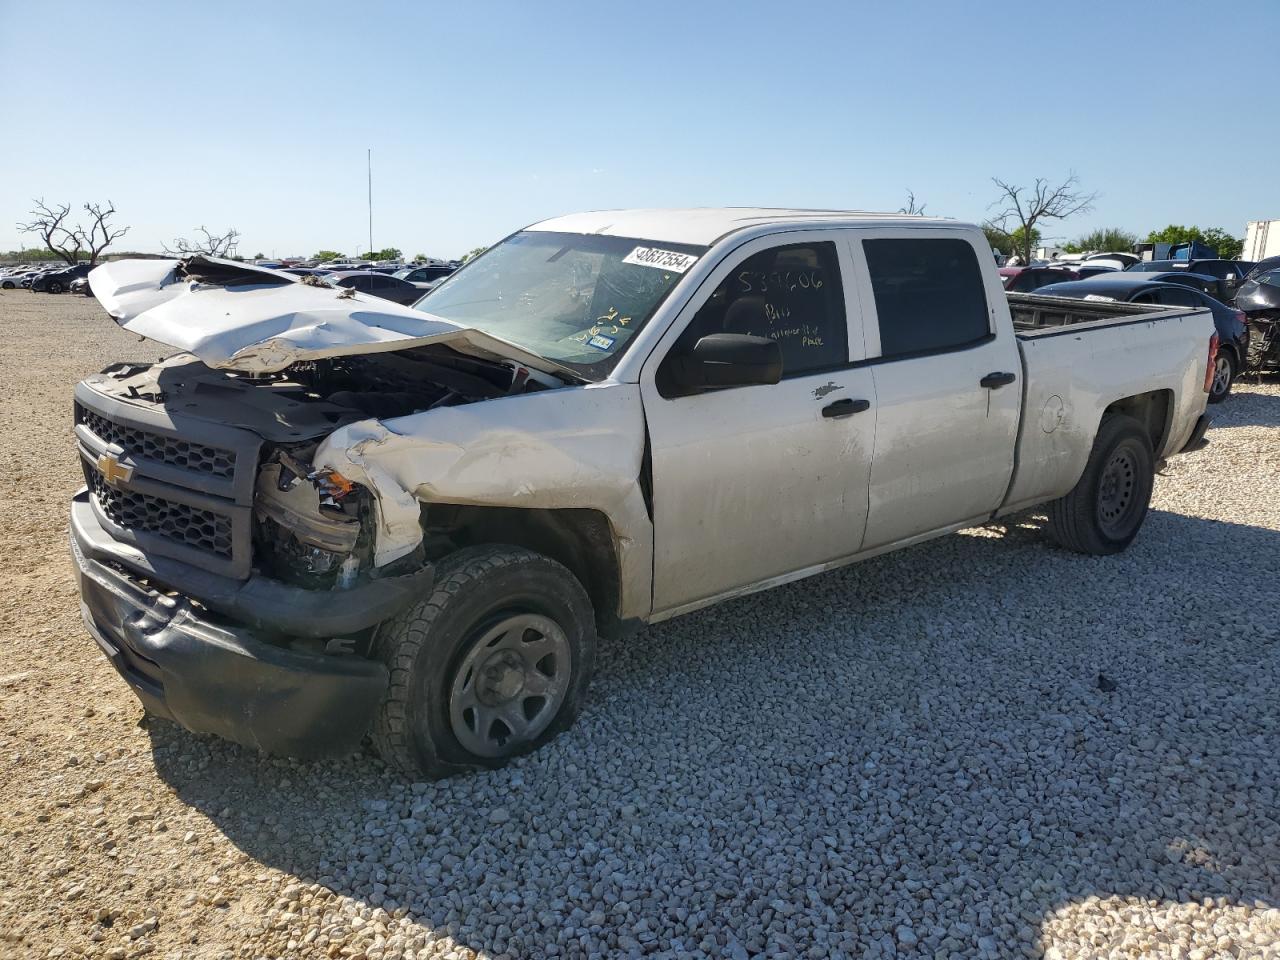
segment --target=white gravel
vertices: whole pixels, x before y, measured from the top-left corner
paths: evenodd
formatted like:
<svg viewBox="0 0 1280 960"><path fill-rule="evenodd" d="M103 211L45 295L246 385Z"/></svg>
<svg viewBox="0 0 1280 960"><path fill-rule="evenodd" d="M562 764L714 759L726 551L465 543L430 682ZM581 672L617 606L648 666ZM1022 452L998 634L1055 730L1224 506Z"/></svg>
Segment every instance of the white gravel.
<svg viewBox="0 0 1280 960"><path fill-rule="evenodd" d="M507 770L428 785L399 782L369 755L312 765L276 759L160 724L139 728L140 709L80 627L65 554L65 499L77 483L69 425L70 383L112 358L156 356L157 350L109 327L92 302L22 293L0 296L6 390L0 409L4 437L7 582L0 605L0 956L248 958L699 956L1280 958L1280 386L1244 384L1222 408L1207 451L1179 461L1157 483L1155 509L1134 548L1116 559L1079 558L1046 545L1033 519L1007 530L975 530L674 621L602 649L592 696L576 728Z"/></svg>

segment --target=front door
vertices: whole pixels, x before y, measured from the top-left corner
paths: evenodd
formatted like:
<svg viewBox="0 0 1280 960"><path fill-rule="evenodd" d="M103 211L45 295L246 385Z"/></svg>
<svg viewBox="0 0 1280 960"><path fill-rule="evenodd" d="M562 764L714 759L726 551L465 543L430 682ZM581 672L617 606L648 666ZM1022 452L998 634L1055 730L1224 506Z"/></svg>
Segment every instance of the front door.
<svg viewBox="0 0 1280 960"><path fill-rule="evenodd" d="M641 384L651 445L654 513L654 611L659 614L820 565L857 552L863 536L875 412L870 369L848 369L851 342L859 359L862 348L861 321L856 306L850 309L841 268L850 254L840 234L828 230L789 234L784 245L776 237L753 241L725 259L678 318L643 369ZM782 346L783 378L778 384L748 386L684 395L670 382L671 361L703 336L721 332L771 336Z"/></svg>

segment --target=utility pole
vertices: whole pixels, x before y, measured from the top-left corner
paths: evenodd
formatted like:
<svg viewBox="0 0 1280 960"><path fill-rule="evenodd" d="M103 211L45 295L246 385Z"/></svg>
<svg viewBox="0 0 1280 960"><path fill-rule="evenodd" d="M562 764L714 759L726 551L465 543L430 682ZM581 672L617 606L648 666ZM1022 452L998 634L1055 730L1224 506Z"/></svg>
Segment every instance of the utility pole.
<svg viewBox="0 0 1280 960"><path fill-rule="evenodd" d="M372 186L371 163L371 148L367 148L368 199L368 226L369 252L373 253L372 214Z"/></svg>

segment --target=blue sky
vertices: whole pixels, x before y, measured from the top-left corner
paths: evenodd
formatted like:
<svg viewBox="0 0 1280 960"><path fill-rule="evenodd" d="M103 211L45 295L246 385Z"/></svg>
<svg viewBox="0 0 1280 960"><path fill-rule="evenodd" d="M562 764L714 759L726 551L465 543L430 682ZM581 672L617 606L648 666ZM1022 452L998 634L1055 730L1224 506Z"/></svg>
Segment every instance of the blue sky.
<svg viewBox="0 0 1280 960"><path fill-rule="evenodd" d="M366 240L365 149L374 150L374 244L451 258L543 216L602 207L750 205L898 209L910 187L933 214L980 221L996 195L990 176L1024 182L1076 172L1086 188L1101 193L1096 210L1045 230L1067 238L1109 224L1141 232L1173 222L1225 227L1240 236L1248 219L1280 217L1280 127L1274 109L1280 2L1126 4L894 3L413 3L39 3L0 0L0 250L21 245L15 227L35 197L73 202L110 198L132 230L124 245L149 250L200 225L241 230L241 254L307 255L322 247L353 254Z"/></svg>

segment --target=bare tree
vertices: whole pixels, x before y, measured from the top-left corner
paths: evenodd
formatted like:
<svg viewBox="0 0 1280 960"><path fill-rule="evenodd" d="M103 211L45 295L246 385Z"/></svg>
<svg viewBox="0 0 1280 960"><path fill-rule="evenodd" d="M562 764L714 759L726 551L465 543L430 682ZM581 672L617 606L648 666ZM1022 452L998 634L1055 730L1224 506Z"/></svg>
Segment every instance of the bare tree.
<svg viewBox="0 0 1280 960"><path fill-rule="evenodd" d="M198 255L226 258L234 257L241 234L232 227L222 234L214 234L202 225L196 229L204 236L193 240L176 237L173 248L164 245L165 252L175 256L184 257Z"/></svg>
<svg viewBox="0 0 1280 960"><path fill-rule="evenodd" d="M115 228L110 223L110 219L116 212L113 202L108 201L105 208L99 203L84 203L84 209L91 219L88 229L77 228L79 243L90 252L90 264L96 265L103 251L115 241L127 233L129 228L125 227Z"/></svg>
<svg viewBox="0 0 1280 960"><path fill-rule="evenodd" d="M917 201L913 191L908 188L907 193L908 198L906 206L899 208L898 213L907 215L922 216L925 214L925 204L922 203L917 206Z"/></svg>
<svg viewBox="0 0 1280 960"><path fill-rule="evenodd" d="M33 219L25 223L17 223L17 228L20 232L39 234L46 248L63 259L68 264L76 264L82 249L79 228L67 224L71 209L69 204L62 204L51 207L42 199L34 201L35 207L30 213Z"/></svg>
<svg viewBox="0 0 1280 960"><path fill-rule="evenodd" d="M1092 209L1098 193L1082 193L1077 175L1072 171L1063 182L1053 187L1044 178L1037 178L1030 189L1012 185L998 178L993 178L993 183L1001 190L1001 196L990 205L999 208L995 215L989 219L987 225L1017 237L1022 250L1017 251L1025 264L1030 262L1034 231L1039 221L1060 220Z"/></svg>
<svg viewBox="0 0 1280 960"><path fill-rule="evenodd" d="M89 263L96 265L103 251L128 231L128 227L114 228L109 220L117 213L113 204L86 203L82 206L89 219L88 227L68 222L71 210L70 204L49 205L43 199L36 201L30 222L16 224L21 232L40 234L46 248L70 264L75 264L83 252L89 252Z"/></svg>

